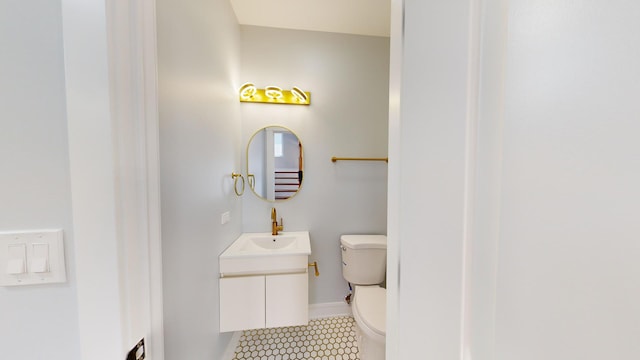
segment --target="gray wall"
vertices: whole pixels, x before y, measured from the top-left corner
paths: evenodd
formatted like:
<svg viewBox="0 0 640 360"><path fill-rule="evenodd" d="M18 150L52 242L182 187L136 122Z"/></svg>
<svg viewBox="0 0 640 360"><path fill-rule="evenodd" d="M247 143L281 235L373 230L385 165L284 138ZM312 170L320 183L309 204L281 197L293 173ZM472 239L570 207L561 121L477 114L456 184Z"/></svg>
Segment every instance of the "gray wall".
<svg viewBox="0 0 640 360"><path fill-rule="evenodd" d="M234 194L231 173L240 171L240 124L239 103L237 98L239 58L239 29L228 1L193 0L189 1L159 0L157 4L160 122L160 140L163 264L165 351L166 359L219 359L230 339L230 334L219 334L218 256L241 232L241 199ZM220 225L220 215L226 211L231 211L231 223Z"/></svg>
<svg viewBox="0 0 640 360"><path fill-rule="evenodd" d="M0 288L0 357L8 359L38 359L67 360L80 358L74 264L70 185L65 104L65 92L60 1L25 1L10 0L0 2L0 43L3 47L0 59L0 164L3 168L0 184L0 231L8 231L49 228L63 228L64 234L67 282L62 284Z"/></svg>
<svg viewBox="0 0 640 360"><path fill-rule="evenodd" d="M296 86L312 93L310 106L296 106L242 103L242 138L245 145L255 131L267 125L282 125L294 131L301 138L305 159L305 175L300 192L289 200L275 204L279 217L283 217L285 231L310 230L312 251L311 260L319 263L321 276L317 278L310 274L310 303L319 303L341 301L349 290L342 276L339 245L340 234L367 233L386 233L386 214L387 164L383 162L330 162L331 156L362 157L387 157L389 52L389 38L245 26L241 26L242 42L241 64L242 82L252 81L260 88L273 84L286 89ZM270 232L270 209L274 204L261 200L249 191L244 197L243 220L243 232Z"/></svg>

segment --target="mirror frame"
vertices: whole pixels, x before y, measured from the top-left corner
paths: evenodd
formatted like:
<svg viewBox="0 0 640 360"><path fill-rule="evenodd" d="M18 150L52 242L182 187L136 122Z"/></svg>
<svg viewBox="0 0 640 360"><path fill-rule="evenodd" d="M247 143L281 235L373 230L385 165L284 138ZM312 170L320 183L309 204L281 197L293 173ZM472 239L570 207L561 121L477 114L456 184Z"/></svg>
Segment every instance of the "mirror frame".
<svg viewBox="0 0 640 360"><path fill-rule="evenodd" d="M272 125L267 125L258 129L252 134L247 143L245 152L247 181L252 192L257 197L265 201L273 203L284 202L290 200L300 193L304 182L304 146L300 138L300 136L291 129L285 126L276 124L270 124ZM297 137L300 148L300 167L302 174L297 191L286 199L268 199L262 196L255 191L255 180L251 181L250 179L250 175L254 175L249 171L249 157L250 153L249 151L251 144L256 136L256 135L269 128L279 128L287 131Z"/></svg>

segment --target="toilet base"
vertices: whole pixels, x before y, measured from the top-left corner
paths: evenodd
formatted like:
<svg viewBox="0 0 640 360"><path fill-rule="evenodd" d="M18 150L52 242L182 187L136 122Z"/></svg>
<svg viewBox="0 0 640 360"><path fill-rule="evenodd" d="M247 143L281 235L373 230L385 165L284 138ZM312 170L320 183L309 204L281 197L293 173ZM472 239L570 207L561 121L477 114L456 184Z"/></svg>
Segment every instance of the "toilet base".
<svg viewBox="0 0 640 360"><path fill-rule="evenodd" d="M385 360L386 337L373 331L366 326L360 316L360 314L355 301L352 301L352 310L355 322L356 339L358 343L359 355L359 360ZM357 286L354 296L358 296Z"/></svg>
<svg viewBox="0 0 640 360"><path fill-rule="evenodd" d="M356 339L358 344L359 356L359 360L385 360L385 342L376 341L372 338L365 335L360 327L356 323Z"/></svg>

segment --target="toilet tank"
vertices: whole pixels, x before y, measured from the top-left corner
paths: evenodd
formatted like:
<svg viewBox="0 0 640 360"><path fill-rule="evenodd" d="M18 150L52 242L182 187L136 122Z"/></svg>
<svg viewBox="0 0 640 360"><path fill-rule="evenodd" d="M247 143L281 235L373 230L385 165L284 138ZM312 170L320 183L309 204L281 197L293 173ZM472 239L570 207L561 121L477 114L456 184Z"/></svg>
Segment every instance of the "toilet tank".
<svg viewBox="0 0 640 360"><path fill-rule="evenodd" d="M386 255L387 239L385 235L342 235L340 239L341 243L342 263L342 267L343 277L352 284L357 285L369 285L380 284L385 280L386 270Z"/></svg>

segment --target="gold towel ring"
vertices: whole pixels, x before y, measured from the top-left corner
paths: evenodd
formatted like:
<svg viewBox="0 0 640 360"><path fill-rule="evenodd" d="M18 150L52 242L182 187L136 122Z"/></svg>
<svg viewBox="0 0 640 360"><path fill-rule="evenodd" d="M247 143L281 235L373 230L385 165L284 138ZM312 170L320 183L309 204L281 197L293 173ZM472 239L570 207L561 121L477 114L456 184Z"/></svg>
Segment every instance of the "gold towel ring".
<svg viewBox="0 0 640 360"><path fill-rule="evenodd" d="M239 196L243 195L245 188L245 180L242 174L236 173L232 173L232 177L234 180L234 190L237 196ZM242 181L241 183L242 185L241 189L239 192L238 187L238 179L239 177Z"/></svg>

